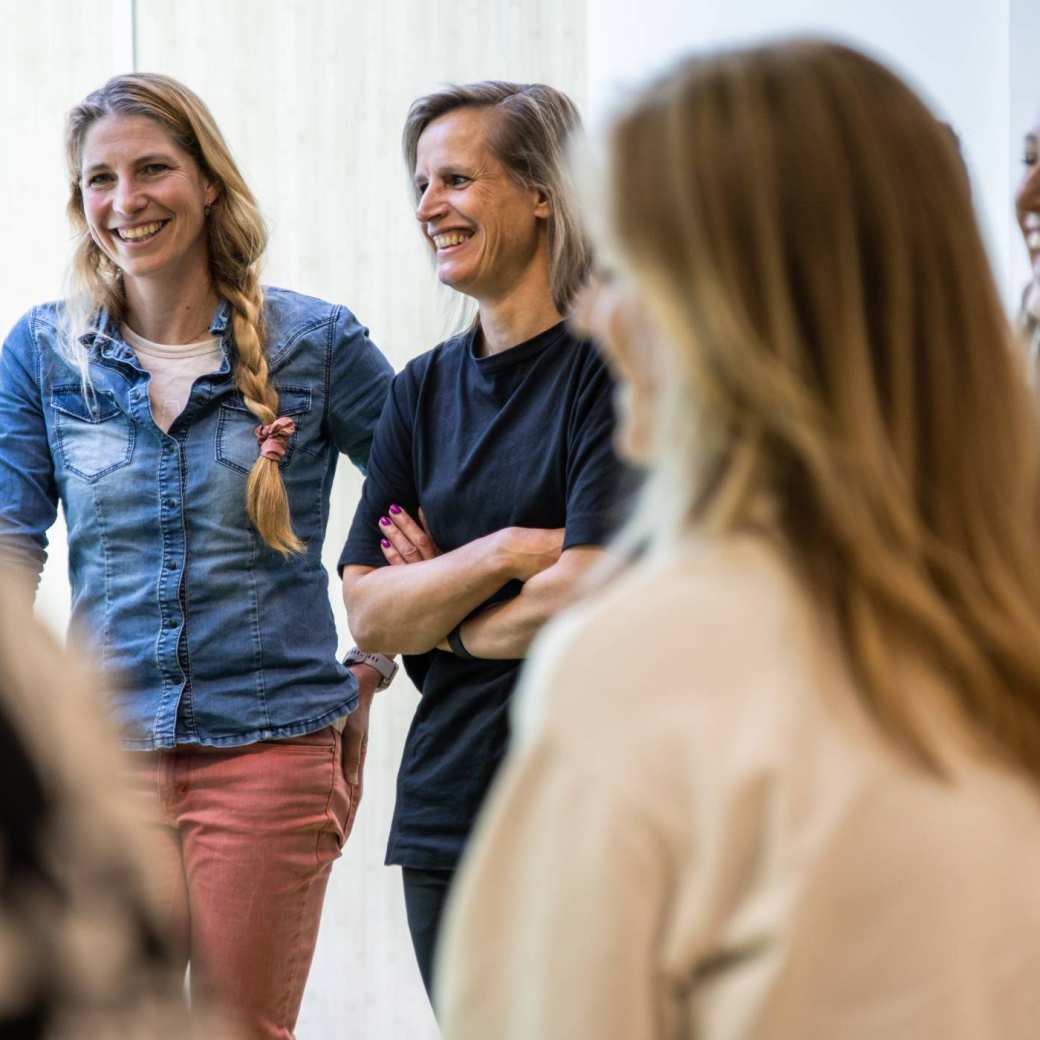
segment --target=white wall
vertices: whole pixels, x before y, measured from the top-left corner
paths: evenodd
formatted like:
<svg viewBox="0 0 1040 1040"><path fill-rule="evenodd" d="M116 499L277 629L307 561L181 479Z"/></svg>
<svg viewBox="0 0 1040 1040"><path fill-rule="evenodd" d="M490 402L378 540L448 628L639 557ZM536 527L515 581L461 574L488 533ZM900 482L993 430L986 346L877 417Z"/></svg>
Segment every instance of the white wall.
<svg viewBox="0 0 1040 1040"><path fill-rule="evenodd" d="M761 37L802 33L835 35L886 61L918 88L961 137L995 274L1009 304L1017 297L1023 270L1012 263L1021 250L1011 218L1010 193L1012 159L1020 130L1014 129L1015 146L1008 140L1011 123L1009 63L1013 38L1018 65L1040 67L1036 60L1040 6L1033 0L710 0L588 0L590 95L598 111L623 84L643 76L649 68L685 49L731 45ZM1040 111L1040 89L1035 90L1035 107ZM1018 31L1028 22L1032 33Z"/></svg>
<svg viewBox="0 0 1040 1040"><path fill-rule="evenodd" d="M61 122L66 109L115 72L131 69L130 0L0 0L0 185L4 205L0 220L3 248L0 252L0 336L4 336L31 304L60 297L69 232L64 210L67 193ZM41 588L39 613L58 630L63 632L70 608L66 576L67 555L64 524L60 516L51 533L50 561Z"/></svg>

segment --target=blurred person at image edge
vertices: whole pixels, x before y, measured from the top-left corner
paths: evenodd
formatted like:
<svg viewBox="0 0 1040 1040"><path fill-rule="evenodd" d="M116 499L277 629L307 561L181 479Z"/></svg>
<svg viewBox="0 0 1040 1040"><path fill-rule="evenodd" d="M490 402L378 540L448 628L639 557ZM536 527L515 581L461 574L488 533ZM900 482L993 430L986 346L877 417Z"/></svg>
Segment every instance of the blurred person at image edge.
<svg viewBox="0 0 1040 1040"><path fill-rule="evenodd" d="M0 1035L16 1040L160 1040L173 1037L215 1040L236 1036L204 1006L195 1006L190 1021L183 996L184 966L170 939L148 868L147 852L133 823L123 789L111 782L111 765L118 752L112 733L102 724L97 685L23 607L32 590L20 588L26 575L0 566L0 812Z"/></svg>

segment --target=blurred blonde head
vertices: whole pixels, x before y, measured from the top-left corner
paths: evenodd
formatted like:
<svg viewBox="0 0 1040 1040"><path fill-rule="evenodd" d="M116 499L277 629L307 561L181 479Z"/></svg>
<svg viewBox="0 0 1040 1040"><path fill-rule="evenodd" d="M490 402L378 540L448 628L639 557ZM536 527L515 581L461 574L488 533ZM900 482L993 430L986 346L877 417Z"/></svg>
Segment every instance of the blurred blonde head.
<svg viewBox="0 0 1040 1040"><path fill-rule="evenodd" d="M85 214L81 179L83 146L88 130L97 120L110 115L143 116L158 122L174 143L191 157L205 178L219 190L207 219L207 243L210 275L215 293L230 303L236 350L233 376L247 406L261 424L271 424L278 414L278 393L270 382L264 344L263 295L259 280L260 262L267 243L267 232L255 200L238 169L214 119L202 101L192 91L171 77L140 73L115 77L68 112L66 128L66 154L70 191L67 210L75 235L75 249L68 280L64 350L89 385L86 352L78 338L91 327L100 307L119 322L125 318L126 300L121 272L91 237ZM246 499L248 517L266 543L283 554L299 552L304 547L293 532L288 502L277 461L259 456L248 477Z"/></svg>
<svg viewBox="0 0 1040 1040"><path fill-rule="evenodd" d="M760 527L776 538L817 600L834 617L865 706L890 736L925 766L941 767L910 690L892 684L893 651L911 649L945 675L963 714L998 754L1040 781L1040 583L1036 428L1022 361L1015 350L973 215L967 180L951 137L910 89L884 67L851 49L825 42L795 41L685 60L642 92L610 126L605 193L607 244L649 316L661 349L651 471L642 505L628 532L629 544L661 545L693 526L717 533Z"/></svg>

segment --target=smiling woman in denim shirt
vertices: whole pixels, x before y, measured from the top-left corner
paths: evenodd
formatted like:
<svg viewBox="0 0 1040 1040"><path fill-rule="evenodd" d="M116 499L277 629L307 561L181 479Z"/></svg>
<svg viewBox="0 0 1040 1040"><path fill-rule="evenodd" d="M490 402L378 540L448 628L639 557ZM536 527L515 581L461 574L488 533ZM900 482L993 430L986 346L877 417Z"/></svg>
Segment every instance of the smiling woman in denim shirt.
<svg viewBox="0 0 1040 1040"><path fill-rule="evenodd" d="M369 703L381 676L366 663L349 669L335 659L336 637L321 558L332 479L340 452L363 468L392 370L348 309L258 283L258 265L267 240L262 218L208 110L190 90L165 76L132 75L115 78L71 110L67 128L71 217L78 240L66 300L32 309L12 331L0 356L0 558L39 573L59 501L67 517L74 630L111 676L114 712L130 750L133 794L158 846L161 885L195 980L208 977L257 1037L291 1037L315 942L326 882L356 812Z"/></svg>

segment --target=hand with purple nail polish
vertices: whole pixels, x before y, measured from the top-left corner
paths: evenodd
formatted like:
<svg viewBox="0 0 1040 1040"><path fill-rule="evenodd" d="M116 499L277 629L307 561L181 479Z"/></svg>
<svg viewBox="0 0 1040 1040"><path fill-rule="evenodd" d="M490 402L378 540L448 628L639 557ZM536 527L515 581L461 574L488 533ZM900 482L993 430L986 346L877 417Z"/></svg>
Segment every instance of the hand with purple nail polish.
<svg viewBox="0 0 1040 1040"><path fill-rule="evenodd" d="M380 546L388 563L393 566L422 562L440 556L441 552L428 530L425 515L420 507L418 524L398 503L390 503L386 514L380 518L381 535Z"/></svg>

